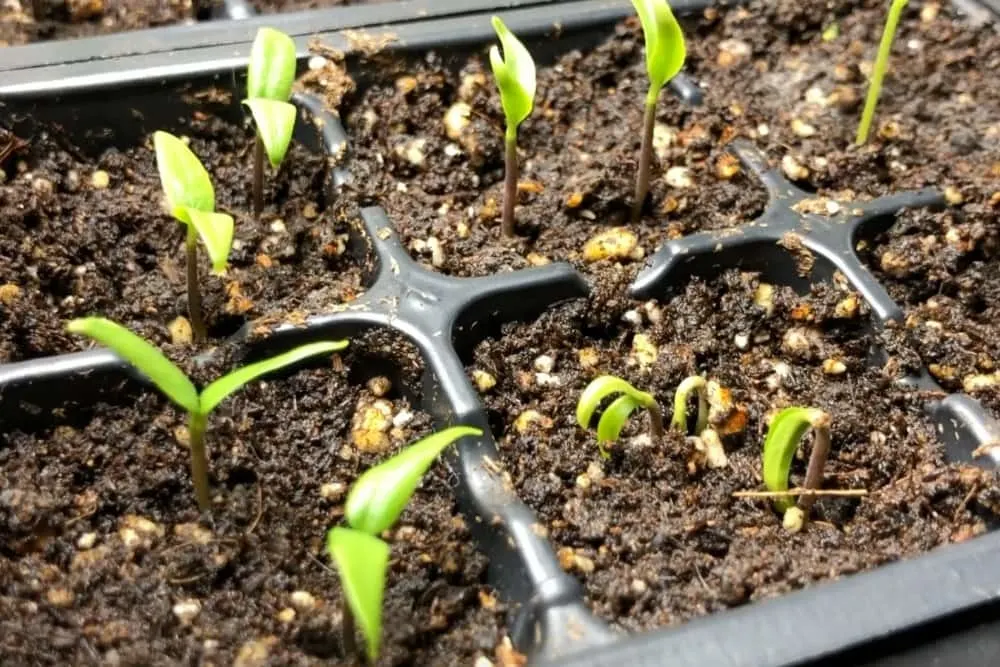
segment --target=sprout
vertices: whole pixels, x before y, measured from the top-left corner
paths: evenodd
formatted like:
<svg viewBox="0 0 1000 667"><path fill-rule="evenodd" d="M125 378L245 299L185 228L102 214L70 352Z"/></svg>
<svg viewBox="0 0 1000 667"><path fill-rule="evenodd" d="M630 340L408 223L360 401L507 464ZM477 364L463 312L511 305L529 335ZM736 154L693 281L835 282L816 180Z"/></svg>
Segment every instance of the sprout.
<svg viewBox="0 0 1000 667"><path fill-rule="evenodd" d="M864 109L857 133L856 144L861 147L867 142L879 97L893 42L903 8L907 5L908 0L892 0L883 32L876 60Z"/></svg>
<svg viewBox="0 0 1000 667"><path fill-rule="evenodd" d="M264 27L259 29L252 46L247 73L247 98L242 102L250 109L257 129L254 156L253 179L253 203L255 215L259 215L263 208L263 164L265 151L273 169L277 169L283 160L291 141L297 113L295 106L289 103L296 69L296 48L293 40L287 34L271 28Z"/></svg>
<svg viewBox="0 0 1000 667"><path fill-rule="evenodd" d="M682 381L675 393L673 414L670 426L675 430L687 434L687 405L689 397L692 391L698 392L698 409L695 435L699 435L707 428L709 408L708 403L706 381L702 376L691 376Z"/></svg>
<svg viewBox="0 0 1000 667"><path fill-rule="evenodd" d="M514 237L514 209L517 196L518 167L517 156L517 133L519 125L529 116L532 110L536 86L535 65L531 55L521 42L511 33L499 17L493 15L492 24L503 46L503 57L498 47L493 46L490 51L490 60L500 93L502 105L506 121L505 148L505 182L503 202L502 231L506 237Z"/></svg>
<svg viewBox="0 0 1000 667"><path fill-rule="evenodd" d="M637 223L648 192L652 157L652 144L655 121L657 99L663 86L679 72L683 66L686 55L684 36L667 0L632 0L641 22L645 38L647 71L650 83L646 99L642 143L632 214L632 221Z"/></svg>
<svg viewBox="0 0 1000 667"><path fill-rule="evenodd" d="M582 393L577 406L576 414L579 425L585 429L589 428L594 414L602 402L610 396L621 394L605 408L597 425L598 446L603 457L608 458L609 454L603 443L616 442L626 421L634 410L644 407L649 413L652 436L659 441L663 436L662 414L654 397L650 394L640 391L624 380L613 376L600 376L592 381Z"/></svg>
<svg viewBox="0 0 1000 667"><path fill-rule="evenodd" d="M783 410L775 417L770 425L763 448L763 479L768 490L772 492L788 491L788 482L792 460L804 435L811 427L815 434L814 442L803 487L806 491L819 489L822 483L824 466L830 450L830 417L826 412L813 408L791 407ZM775 508L784 514L784 526L792 532L800 531L815 500L815 494L803 493L799 499L798 506L795 505L790 494L776 496L773 501Z"/></svg>
<svg viewBox="0 0 1000 667"><path fill-rule="evenodd" d="M67 326L67 331L89 337L106 346L148 378L163 394L188 413L189 445L191 456L191 472L198 504L202 512L210 510L210 500L204 438L209 415L220 402L245 385L261 376L296 363L314 355L341 350L347 346L347 341L322 342L305 345L280 355L239 369L211 383L199 394L195 386L181 370L153 346L127 329L105 318L92 317L72 320Z"/></svg>
<svg viewBox="0 0 1000 667"><path fill-rule="evenodd" d="M455 426L429 436L411 445L392 458L368 470L357 479L348 496L345 506L345 518L350 528L334 527L328 532L326 547L328 554L338 568L347 605L343 615L343 635L348 654L357 654L354 634L356 617L366 641L368 659L373 663L378 656L382 634L381 611L389 551L389 546L377 536L395 523L408 503L421 479L443 450L462 437L483 435L480 429L464 426Z"/></svg>
<svg viewBox="0 0 1000 667"><path fill-rule="evenodd" d="M234 223L231 216L215 212L214 190L208 173L198 158L182 140L166 132L158 131L154 133L154 145L159 175L171 214L187 226L186 247L188 307L193 335L196 341L202 341L207 337L202 313L197 261L197 241L200 236L208 252L214 272L220 273L225 270L233 239Z"/></svg>

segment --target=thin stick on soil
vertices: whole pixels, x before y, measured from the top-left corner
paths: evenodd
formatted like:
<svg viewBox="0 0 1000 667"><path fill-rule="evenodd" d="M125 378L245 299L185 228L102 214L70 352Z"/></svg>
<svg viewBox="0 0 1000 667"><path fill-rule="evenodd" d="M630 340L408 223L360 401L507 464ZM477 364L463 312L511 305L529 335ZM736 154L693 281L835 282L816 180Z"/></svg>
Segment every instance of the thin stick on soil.
<svg viewBox="0 0 1000 667"><path fill-rule="evenodd" d="M206 330L202 314L202 301L199 283L199 275L197 259L197 233L193 225L187 225L186 248L187 280L187 292L189 317L193 336L195 342L203 342L206 338Z"/></svg>
<svg viewBox="0 0 1000 667"><path fill-rule="evenodd" d="M263 142L259 134L256 135L253 161L253 208L255 216L259 216L263 209L263 194L264 164L265 150Z"/></svg>
<svg viewBox="0 0 1000 667"><path fill-rule="evenodd" d="M505 135L505 178L502 219L502 232L505 237L512 239L515 235L515 226L514 213L517 195L517 185L519 174L516 145L517 137L517 130L508 128Z"/></svg>
<svg viewBox="0 0 1000 667"><path fill-rule="evenodd" d="M646 100L644 119L642 143L639 165L637 175L631 219L633 223L638 222L648 193L652 158L652 148L656 110L657 96L651 88Z"/></svg>
<svg viewBox="0 0 1000 667"><path fill-rule="evenodd" d="M342 618L342 630L345 658L352 658L360 655L359 648L356 639L356 625L354 617L349 605L345 603Z"/></svg>
<svg viewBox="0 0 1000 667"><path fill-rule="evenodd" d="M207 424L207 417L191 414L189 421L189 445L191 460L190 464L193 483L199 508L202 513L208 512L211 506L207 467L207 462L204 441L204 436Z"/></svg>
<svg viewBox="0 0 1000 667"><path fill-rule="evenodd" d="M807 496L816 497L820 496L837 497L863 497L868 495L868 490L864 489L845 489L831 490L798 488L795 488L783 491L741 491L733 492L733 497L740 498L774 498L788 496L798 496L803 497Z"/></svg>

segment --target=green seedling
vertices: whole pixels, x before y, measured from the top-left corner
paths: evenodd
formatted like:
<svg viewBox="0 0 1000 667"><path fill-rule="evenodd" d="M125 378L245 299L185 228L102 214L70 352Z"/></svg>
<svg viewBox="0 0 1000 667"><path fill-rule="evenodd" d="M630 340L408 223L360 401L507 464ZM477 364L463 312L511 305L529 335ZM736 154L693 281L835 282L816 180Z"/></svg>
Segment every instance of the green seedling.
<svg viewBox="0 0 1000 667"><path fill-rule="evenodd" d="M830 416L825 412L816 408L788 407L776 415L770 425L763 447L763 480L769 492L787 492L791 465L794 455L807 431L813 429L814 440L803 487L805 491L818 490L822 484L824 467L830 450ZM790 494L776 496L772 501L776 509L783 514L783 525L793 533L802 529L816 498L815 494L802 493L796 506Z"/></svg>
<svg viewBox="0 0 1000 667"><path fill-rule="evenodd" d="M879 98L893 43L902 11L908 3L908 0L892 0L888 13L871 79L864 109L857 133L856 144L861 147L867 142Z"/></svg>
<svg viewBox="0 0 1000 667"><path fill-rule="evenodd" d="M293 134L297 112L295 106L289 103L296 70L296 48L293 40L287 34L271 28L259 28L252 47L247 73L247 98L243 102L250 110L256 126L252 191L254 214L259 215L263 208L263 178L265 153L273 169L278 169L286 154Z"/></svg>
<svg viewBox="0 0 1000 667"><path fill-rule="evenodd" d="M209 174L198 158L182 140L166 132L158 131L154 133L154 147L160 180L172 216L187 227L186 254L188 307L193 336L196 341L203 341L207 334L202 311L197 259L197 242L200 237L209 255L214 273L221 273L225 271L233 239L234 223L230 215L215 212L214 190Z"/></svg>
<svg viewBox="0 0 1000 667"><path fill-rule="evenodd" d="M708 416L709 410L707 384L705 378L698 376L691 376L682 381L676 391L674 399L674 408L671 423L673 429L682 433L687 433L687 405L691 392L696 392L698 399L698 408L696 425L694 435L700 435L708 426Z"/></svg>
<svg viewBox="0 0 1000 667"><path fill-rule="evenodd" d="M649 80L649 85L645 106L642 142L631 221L638 222L649 188L657 100L661 90L671 79L679 73L685 62L686 52L684 36L667 0L631 0L640 18L645 38L647 71Z"/></svg>
<svg viewBox="0 0 1000 667"><path fill-rule="evenodd" d="M502 231L505 237L513 237L515 233L514 211L517 195L518 168L517 153L517 134L519 126L532 112L536 87L536 73L535 64L529 51L508 29L499 17L493 15L492 24L503 48L503 56L497 46L490 48L490 62L499 89L506 122L505 143L505 179L502 220Z"/></svg>
<svg viewBox="0 0 1000 667"><path fill-rule="evenodd" d="M122 326L99 316L72 320L67 326L68 331L88 337L107 347L149 379L163 394L188 414L189 447L191 456L190 466L197 502L202 513L210 509L208 469L204 440L209 415L224 399L250 382L262 376L316 355L341 350L348 345L347 341L322 342L305 345L269 359L243 367L209 384L200 394L189 378L172 362L152 345Z"/></svg>
<svg viewBox="0 0 1000 667"><path fill-rule="evenodd" d="M624 426L630 416L636 409L643 408L649 412L651 431L654 439L661 440L664 434L661 411L655 399L651 394L638 390L626 381L617 377L604 375L594 379L581 394L576 411L577 421L581 428L586 429L590 427L592 419L602 402L611 397L618 395L604 410L598 422L597 430L598 446L603 457L608 459L609 453L605 445L617 441Z"/></svg>
<svg viewBox="0 0 1000 667"><path fill-rule="evenodd" d="M368 470L358 478L349 493L345 506L345 518L349 527L334 527L327 534L326 547L328 555L337 566L346 603L343 618L343 637L349 656L357 653L355 642L355 618L366 641L366 653L369 661L374 662L378 656L382 632L382 604L390 546L377 537L398 520L424 475L441 453L458 439L468 436L482 436L482 430L466 426L455 426L418 441L390 459Z"/></svg>

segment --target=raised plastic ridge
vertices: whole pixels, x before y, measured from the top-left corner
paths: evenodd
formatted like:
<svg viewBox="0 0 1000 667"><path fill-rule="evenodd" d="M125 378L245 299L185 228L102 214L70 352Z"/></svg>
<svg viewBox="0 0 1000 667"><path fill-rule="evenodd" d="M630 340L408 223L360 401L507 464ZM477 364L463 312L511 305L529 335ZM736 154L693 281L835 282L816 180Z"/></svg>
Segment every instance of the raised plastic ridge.
<svg viewBox="0 0 1000 667"><path fill-rule="evenodd" d="M464 439L447 461L459 478L456 495L480 548L490 558L490 581L513 607L509 628L515 644L542 665L744 665L855 664L893 652L903 643L919 643L1000 618L1000 530L960 544L942 547L922 556L689 622L680 626L633 637L620 637L588 612L575 579L562 571L549 544L534 531L535 516L502 482L495 442L488 437ZM487 418L454 347L471 343L477 324L531 317L557 301L585 294L587 283L570 265L559 264L487 278L459 279L432 273L410 259L382 208L363 209L353 231L354 247L373 262L366 293L354 303L312 319L306 327L278 327L264 342L270 348L287 347L323 337L356 335L369 327L390 327L416 343L426 362L424 402L439 424L466 423L488 429ZM123 97L152 109L164 101L164 83L192 82L231 85L234 71L245 66L253 30L247 30L246 41L219 46L198 46L168 55L152 53L11 71L0 85L0 97L15 111L27 111L38 119L66 117L109 122L96 114L108 104L100 92L114 89L118 105ZM94 351L0 367L0 425L21 419L20 402L52 403L56 395L93 384L116 386L130 379L122 364L108 351ZM552 6L521 6L503 12L506 23L523 38L544 38L559 24L561 43L571 47L632 12L629 2L589 0ZM476 46L492 40L488 13L409 22L386 29L395 37L389 49L415 51ZM632 289L637 297L665 296L677 280L741 260L741 251L723 257L705 252L697 237L687 237L684 248L667 245L653 258ZM752 145L735 143L732 149L770 188L773 202L760 222L784 226L804 239L801 219L785 212L801 195L789 189ZM967 455L973 442L992 437L993 428L972 399L956 395L957 405L942 412L941 422L959 426L943 433L951 456ZM317 121L320 147L341 156L350 143L337 118L310 97L296 97L296 103ZM811 280L830 279L823 272L833 266L819 241L805 244L816 255L821 274L801 277L786 252L774 251L772 262L757 268L801 288ZM856 226L878 224L903 206L935 204L936 195L928 192L852 206L863 209ZM899 315L878 284L859 274L850 280L872 305L879 324ZM317 35L325 43L351 53L355 46L343 33ZM330 180L335 189L351 179L343 161ZM673 2L680 13L700 9L708 2ZM677 87L686 98L696 99L696 92L683 78ZM758 224L740 233L748 239L766 226ZM274 16L267 23L283 29L283 17ZM305 36L297 40L305 56Z"/></svg>

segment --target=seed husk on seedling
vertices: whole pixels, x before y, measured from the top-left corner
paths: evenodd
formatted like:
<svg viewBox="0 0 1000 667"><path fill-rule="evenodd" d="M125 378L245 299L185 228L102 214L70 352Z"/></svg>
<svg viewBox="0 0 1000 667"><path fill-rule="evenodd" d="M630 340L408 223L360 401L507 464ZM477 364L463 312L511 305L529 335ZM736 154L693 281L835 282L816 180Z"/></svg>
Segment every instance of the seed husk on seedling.
<svg viewBox="0 0 1000 667"><path fill-rule="evenodd" d="M661 411L653 395L639 390L623 379L613 376L604 375L596 378L585 388L580 397L576 411L577 421L581 428L588 429L594 415L603 401L612 396L618 395L603 411L598 423L597 432L598 446L602 457L606 458L610 456L605 444L616 442L629 417L636 409L643 408L649 412L651 433L654 440L661 440L664 434Z"/></svg>
<svg viewBox="0 0 1000 667"><path fill-rule="evenodd" d="M700 435L708 426L708 415L709 411L707 385L705 378L698 376L690 376L680 383L675 393L673 414L670 425L673 429L682 433L687 433L687 406L691 391L696 392L698 400L697 420L694 435Z"/></svg>
<svg viewBox="0 0 1000 667"><path fill-rule="evenodd" d="M893 0L889 9L872 75L864 109L857 133L856 144L862 147L867 141L878 102L894 39L902 11L908 5L908 0Z"/></svg>
<svg viewBox="0 0 1000 667"><path fill-rule="evenodd" d="M196 342L204 341L207 335L202 311L197 259L197 240L201 239L209 255L214 273L221 273L225 271L233 239L234 223L230 215L215 212L214 190L209 174L198 158L182 140L166 132L158 131L154 134L154 145L160 181L172 216L186 226L186 254L188 307L193 336Z"/></svg>
<svg viewBox="0 0 1000 667"><path fill-rule="evenodd" d="M645 103L642 143L632 213L632 222L638 222L649 188L657 99L664 85L680 72L686 57L686 50L684 36L667 0L632 0L641 22L645 39L647 72L649 79L649 86Z"/></svg>
<svg viewBox="0 0 1000 667"><path fill-rule="evenodd" d="M278 169L286 154L293 134L297 112L295 106L289 103L296 70L296 50L294 42L286 33L265 27L259 29L252 46L247 72L247 97L243 102L250 110L256 126L252 190L254 214L259 215L263 208L263 178L265 153L273 169Z"/></svg>
<svg viewBox="0 0 1000 667"><path fill-rule="evenodd" d="M343 634L347 655L358 654L355 642L355 622L359 625L366 642L366 655L372 663L378 658L382 633L382 604L390 546L377 536L396 523L426 472L446 448L462 437L483 435L481 429L465 426L454 426L431 435L411 445L393 457L369 469L356 480L346 500L344 514L348 527L334 527L327 533L326 550L339 572L346 604L343 615Z"/></svg>
<svg viewBox="0 0 1000 667"><path fill-rule="evenodd" d="M502 228L503 235L509 238L515 235L514 210L518 193L517 186L519 169L517 159L517 134L519 125L529 116L533 108L536 85L536 71L534 62L528 50L509 30L498 16L492 16L492 23L503 48L502 57L498 46L490 48L490 62L500 93L502 106L506 121L505 144L505 182L503 199Z"/></svg>
<svg viewBox="0 0 1000 667"><path fill-rule="evenodd" d="M190 464L193 483L199 508L203 512L208 512L211 504L209 490L207 457L205 451L204 438L210 413L226 398L250 382L262 376L316 355L341 350L348 345L347 341L321 342L304 345L283 354L243 367L211 383L199 393L189 378L159 350L129 330L109 320L98 317L89 317L70 321L67 326L68 331L88 337L107 347L149 379L163 394L188 414L189 445L191 456Z"/></svg>
<svg viewBox="0 0 1000 667"><path fill-rule="evenodd" d="M822 410L802 407L789 407L778 413L771 422L764 444L762 457L763 479L768 491L777 492L787 491L792 460L805 434L812 428L814 434L814 442L808 465L803 490L818 490L822 484L824 467L830 450L830 416ZM772 502L777 510L783 513L783 524L790 532L797 532L802 529L816 498L814 493L801 494L797 506L791 495L781 495L774 498Z"/></svg>

